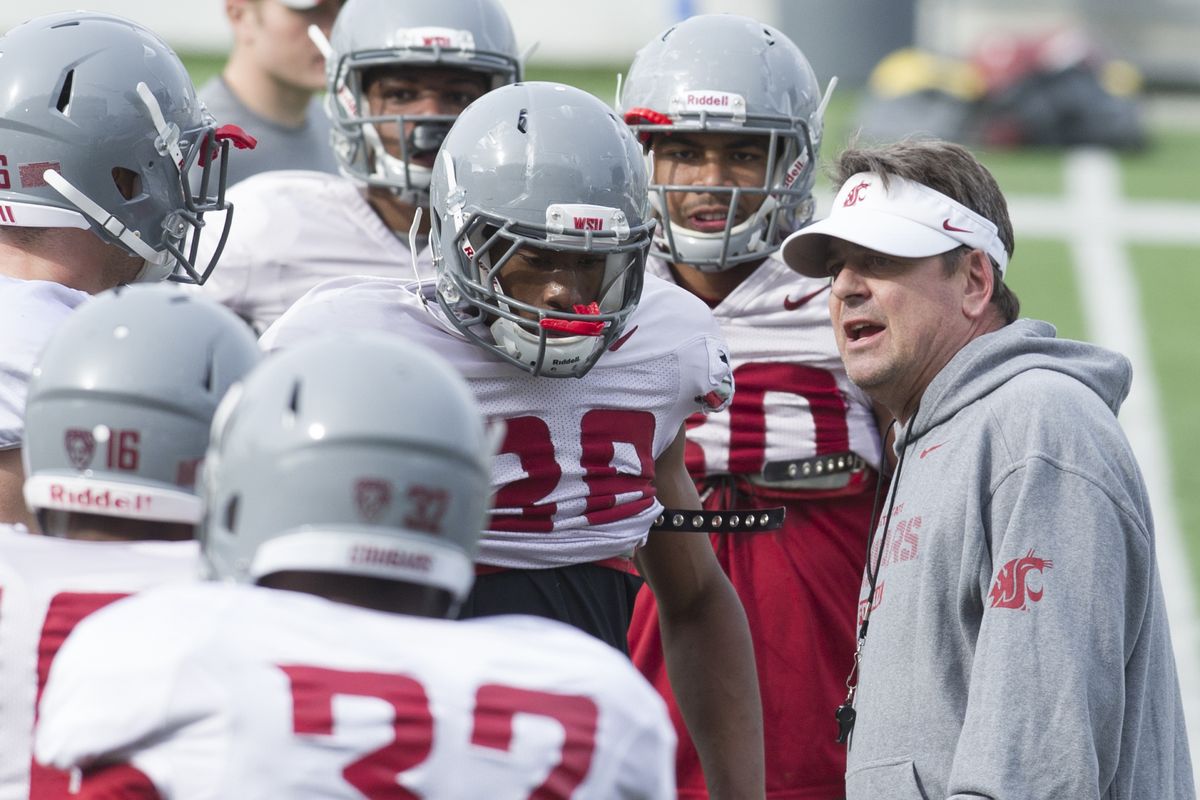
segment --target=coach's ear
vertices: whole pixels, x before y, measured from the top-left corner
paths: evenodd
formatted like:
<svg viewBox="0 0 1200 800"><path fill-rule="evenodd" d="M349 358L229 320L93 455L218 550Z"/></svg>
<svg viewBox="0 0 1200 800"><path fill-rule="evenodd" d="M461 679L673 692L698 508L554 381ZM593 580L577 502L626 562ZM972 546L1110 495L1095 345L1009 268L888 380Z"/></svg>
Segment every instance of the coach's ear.
<svg viewBox="0 0 1200 800"><path fill-rule="evenodd" d="M963 257L964 262L960 269L965 278L962 312L967 319L978 320L988 312L994 286L994 276L991 261L988 255L981 249L969 250Z"/></svg>
<svg viewBox="0 0 1200 800"><path fill-rule="evenodd" d="M238 23L240 23L248 12L248 4L249 0L225 0L225 12L231 24L235 26L235 30Z"/></svg>

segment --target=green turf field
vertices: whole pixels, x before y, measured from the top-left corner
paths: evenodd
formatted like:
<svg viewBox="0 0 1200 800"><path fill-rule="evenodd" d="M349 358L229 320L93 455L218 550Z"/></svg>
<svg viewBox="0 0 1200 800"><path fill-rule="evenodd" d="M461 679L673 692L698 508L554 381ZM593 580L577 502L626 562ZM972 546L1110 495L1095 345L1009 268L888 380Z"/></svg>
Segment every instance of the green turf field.
<svg viewBox="0 0 1200 800"><path fill-rule="evenodd" d="M1190 334L1196 300L1200 295L1200 245L1194 246L1141 246L1130 249L1153 363L1159 385L1166 442L1170 450L1174 494L1194 573L1200 577L1200 471L1189 468L1191 455L1200 451L1200 419L1194 398L1200 395L1200 348ZM1024 238L1017 229L1017 247L1009 277L1022 302L1022 314L1053 321L1062 336L1086 339L1087 329L1066 241ZM1120 157L1125 198L1192 203L1200 214L1200 194L1195 181L1200 172L1200 127L1189 130L1154 130L1153 145L1147 152ZM982 152L981 159L992 169L1007 195L1060 195L1063 190L1063 154L1052 151ZM617 69L538 66L528 69L528 80L557 80L579 86L612 103ZM823 151L826 158L836 155L852 134L856 94L839 91L829 108ZM184 57L198 85L220 70L223 57L193 56Z"/></svg>

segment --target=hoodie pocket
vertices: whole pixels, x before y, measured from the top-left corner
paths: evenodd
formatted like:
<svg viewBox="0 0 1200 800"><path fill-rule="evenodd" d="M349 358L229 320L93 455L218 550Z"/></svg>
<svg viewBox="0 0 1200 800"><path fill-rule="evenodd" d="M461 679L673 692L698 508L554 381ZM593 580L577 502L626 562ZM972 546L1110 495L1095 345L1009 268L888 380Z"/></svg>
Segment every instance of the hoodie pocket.
<svg viewBox="0 0 1200 800"><path fill-rule="evenodd" d="M873 761L858 767L847 774L847 800L878 800L883 797L892 800L929 800L922 789L913 761L909 758L897 757Z"/></svg>

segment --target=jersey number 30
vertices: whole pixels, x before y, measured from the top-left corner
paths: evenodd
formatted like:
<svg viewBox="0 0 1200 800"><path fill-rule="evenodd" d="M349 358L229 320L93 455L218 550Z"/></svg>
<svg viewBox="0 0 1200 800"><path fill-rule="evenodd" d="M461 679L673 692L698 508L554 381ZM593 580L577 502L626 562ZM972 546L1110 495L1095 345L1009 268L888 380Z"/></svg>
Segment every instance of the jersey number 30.
<svg viewBox="0 0 1200 800"><path fill-rule="evenodd" d="M656 422L651 412L635 410L593 409L583 414L581 421L581 465L587 490L587 499L584 513L589 525L600 525L637 515L653 504L655 495L653 486L654 472L653 442ZM526 477L506 484L497 492L489 528L497 531L543 533L552 531L558 504L544 501L557 487L563 474L547 422L537 417L523 416L506 420L506 437L499 452L517 455ZM639 463L638 474L621 473L612 464L617 442L632 446Z"/></svg>

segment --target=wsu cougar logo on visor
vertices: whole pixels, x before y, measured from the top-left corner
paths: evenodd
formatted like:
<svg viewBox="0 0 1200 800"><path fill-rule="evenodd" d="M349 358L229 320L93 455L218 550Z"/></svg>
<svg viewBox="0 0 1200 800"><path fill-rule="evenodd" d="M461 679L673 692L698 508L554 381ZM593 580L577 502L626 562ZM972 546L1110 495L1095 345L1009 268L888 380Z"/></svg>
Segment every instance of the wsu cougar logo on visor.
<svg viewBox="0 0 1200 800"><path fill-rule="evenodd" d="M1007 608L1027 611L1026 597L1031 602L1041 601L1045 588L1041 585L1041 573L1052 568L1053 564L1051 560L1036 557L1031 548L1025 556L1011 560L1002 567L989 593L990 604L991 608ZM1029 587L1031 573L1038 573L1035 579L1038 589Z"/></svg>

